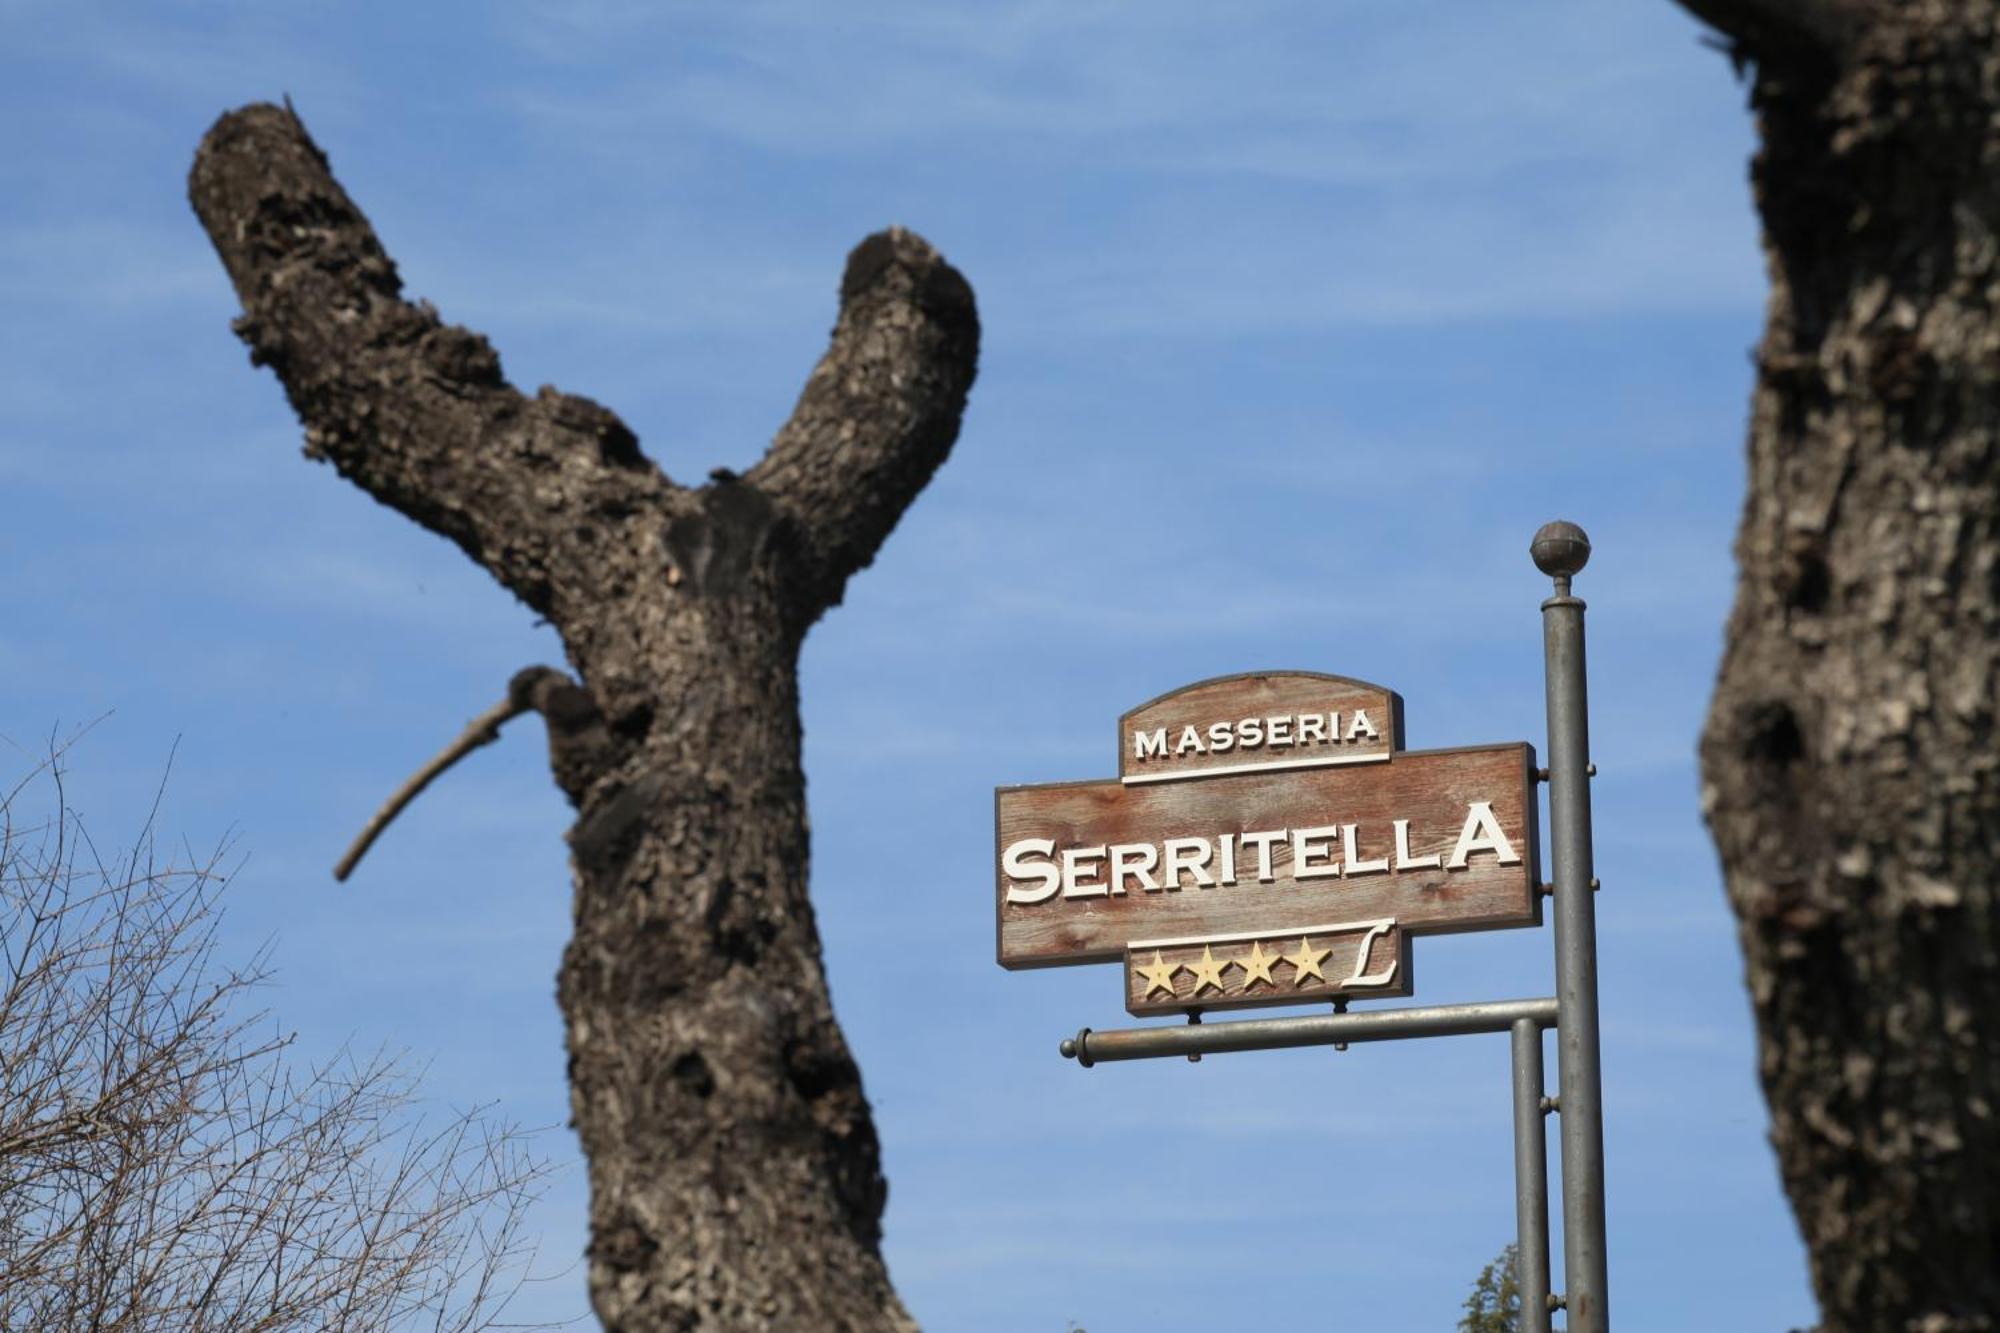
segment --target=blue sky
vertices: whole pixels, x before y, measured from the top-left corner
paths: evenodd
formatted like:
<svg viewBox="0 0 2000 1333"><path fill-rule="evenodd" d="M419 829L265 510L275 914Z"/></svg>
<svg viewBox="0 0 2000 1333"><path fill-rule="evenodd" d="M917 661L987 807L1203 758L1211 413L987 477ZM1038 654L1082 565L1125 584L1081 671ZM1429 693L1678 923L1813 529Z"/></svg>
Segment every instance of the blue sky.
<svg viewBox="0 0 2000 1333"><path fill-rule="evenodd" d="M892 221L924 232L974 283L986 332L981 370L957 453L805 649L804 690L817 901L836 1000L879 1117L891 1187L885 1247L900 1290L929 1329L1121 1333L1194 1318L1213 1325L1441 1330L1512 1226L1505 1040L1482 1038L1077 1069L1054 1053L1065 1033L1124 1023L1115 968L1004 974L991 963L991 790L995 784L1109 776L1117 714L1166 689L1224 671L1302 667L1378 680L1405 695L1413 747L1542 738L1538 578L1524 547L1549 517L1583 522L1598 549L1577 590L1590 601L1613 1301L1622 1329L1780 1328L1811 1320L1801 1249L1775 1180L1733 932L1698 815L1693 751L1728 604L1746 392L1764 288L1744 174L1752 132L1726 63L1667 0L1351 3L309 5L1 3L0 465L11 598L0 632L1 728L20 767L56 731L110 712L72 755L71 802L106 836L136 827L178 737L164 823L199 848L235 839L230 938L278 941L273 1005L307 1051L390 1042L426 1059L440 1104L498 1099L571 1162L553 978L569 915L562 805L531 724L465 763L407 813L345 888L327 870L382 796L556 642L457 552L305 461L283 396L228 332L234 298L183 197L192 148L221 110L289 93L420 297L492 338L517 385L553 383L613 405L678 479L755 459L823 346L845 249ZM1420 941L1420 1001L1547 992L1546 931ZM581 1310L582 1174L573 1168L541 1209L546 1271L522 1313Z"/></svg>

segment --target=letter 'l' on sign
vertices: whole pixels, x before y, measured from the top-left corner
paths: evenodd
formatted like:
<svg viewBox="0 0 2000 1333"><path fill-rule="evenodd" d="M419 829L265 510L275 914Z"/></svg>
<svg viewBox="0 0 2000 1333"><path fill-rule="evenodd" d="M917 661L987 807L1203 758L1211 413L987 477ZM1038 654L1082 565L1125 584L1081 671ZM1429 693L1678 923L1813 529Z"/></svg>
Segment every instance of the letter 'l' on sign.
<svg viewBox="0 0 2000 1333"><path fill-rule="evenodd" d="M1120 720L1116 779L999 788L996 792L997 961L1010 968L1118 961L1137 943L1237 939L1261 974L1264 941L1325 929L1327 923L1382 921L1412 935L1540 924L1535 751L1526 742L1417 752L1402 750L1402 702L1391 690L1341 677L1288 671L1230 676L1189 685L1131 711ZM1325 997L1286 966L1272 973L1284 986L1252 984L1240 963L1221 978L1247 1002ZM1171 957L1161 954L1186 992L1202 959Z"/></svg>

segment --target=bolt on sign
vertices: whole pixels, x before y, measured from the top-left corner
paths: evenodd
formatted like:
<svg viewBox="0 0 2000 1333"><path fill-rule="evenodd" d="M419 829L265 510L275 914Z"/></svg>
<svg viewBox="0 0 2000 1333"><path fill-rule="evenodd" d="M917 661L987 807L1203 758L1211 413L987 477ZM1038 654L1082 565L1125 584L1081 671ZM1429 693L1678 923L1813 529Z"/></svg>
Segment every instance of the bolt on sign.
<svg viewBox="0 0 2000 1333"><path fill-rule="evenodd" d="M1337 676L1287 672L1235 675L1196 683L1143 704L1120 718L1116 779L997 788L997 960L1008 969L1118 961L1125 964L1127 1007L1135 1015L1410 993L1409 936L1540 924L1535 754L1526 742L1416 752L1402 749L1403 701L1389 689Z"/></svg>

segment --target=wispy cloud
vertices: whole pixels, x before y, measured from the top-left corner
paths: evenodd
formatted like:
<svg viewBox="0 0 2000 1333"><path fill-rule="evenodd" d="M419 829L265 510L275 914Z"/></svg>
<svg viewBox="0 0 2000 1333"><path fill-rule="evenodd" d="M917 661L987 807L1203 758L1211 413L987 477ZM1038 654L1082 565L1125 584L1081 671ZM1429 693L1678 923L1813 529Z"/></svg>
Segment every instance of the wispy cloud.
<svg viewBox="0 0 2000 1333"><path fill-rule="evenodd" d="M109 218L0 226L0 296L10 307L38 309L46 314L56 307L72 312L81 307L108 319L125 319L191 298L213 298L223 283L211 254L190 247L188 234L168 235L158 226Z"/></svg>
<svg viewBox="0 0 2000 1333"><path fill-rule="evenodd" d="M1363 6L1254 5L1219 24L1209 7L1021 4L964 11L902 4L857 11L781 3L733 7L726 25L694 6L639 10L616 4L511 18L503 27L524 50L559 67L586 58L618 71L588 86L524 79L516 111L524 125L600 155L627 192L694 138L804 162L850 161L857 182L880 177L896 197L909 167L991 216L1012 214L1026 252L984 257L983 277L1008 294L995 330L1020 336L1145 336L1467 320L1748 307L1759 289L1754 237L1742 206L1717 208L1714 179L1739 181L1748 135L1739 118L1705 114L1699 138L1656 95L1674 85L1693 26L1665 12L1652 16L1661 40L1643 58L1622 28L1631 18L1572 3L1542 3L1534 14L1439 4L1432 23L1399 8L1393 22ZM1083 252L1061 243L1044 199L1090 215L1108 245ZM1245 207L1245 187L1260 179L1255 209Z"/></svg>

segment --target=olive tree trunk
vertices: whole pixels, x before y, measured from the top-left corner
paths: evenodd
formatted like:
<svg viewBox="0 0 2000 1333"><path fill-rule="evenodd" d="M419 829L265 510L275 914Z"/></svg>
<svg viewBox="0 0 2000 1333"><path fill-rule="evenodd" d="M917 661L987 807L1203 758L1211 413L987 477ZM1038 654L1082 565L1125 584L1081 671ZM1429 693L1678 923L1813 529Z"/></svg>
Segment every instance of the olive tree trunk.
<svg viewBox="0 0 2000 1333"><path fill-rule="evenodd" d="M1751 414L1748 497L1738 538L1739 587L1702 748L1703 800L1740 928L1778 1163L1805 1241L1827 1330L2000 1329L2000 749L1995 736L1996 668L2000 668L2000 342L2000 62L1993 0L1683 0L1729 38L1750 82L1763 143L1753 171L1772 288Z"/></svg>
<svg viewBox="0 0 2000 1333"><path fill-rule="evenodd" d="M611 410L549 388L525 397L505 380L486 340L404 300L395 267L290 108L256 105L223 116L202 141L190 178L190 197L244 305L236 332L279 377L305 429L305 450L382 502L451 541L560 632L574 677L547 669L521 673L514 690L547 721L554 777L573 805L574 932L560 971L575 1125L590 1166L590 1297L606 1329L912 1329L878 1252L885 1183L861 1078L832 1013L807 886L808 847L796 671L801 638L866 563L950 450L974 371L979 328L969 285L919 237L894 229L868 238L849 256L832 343L766 455L750 472L691 487L670 481Z"/></svg>

